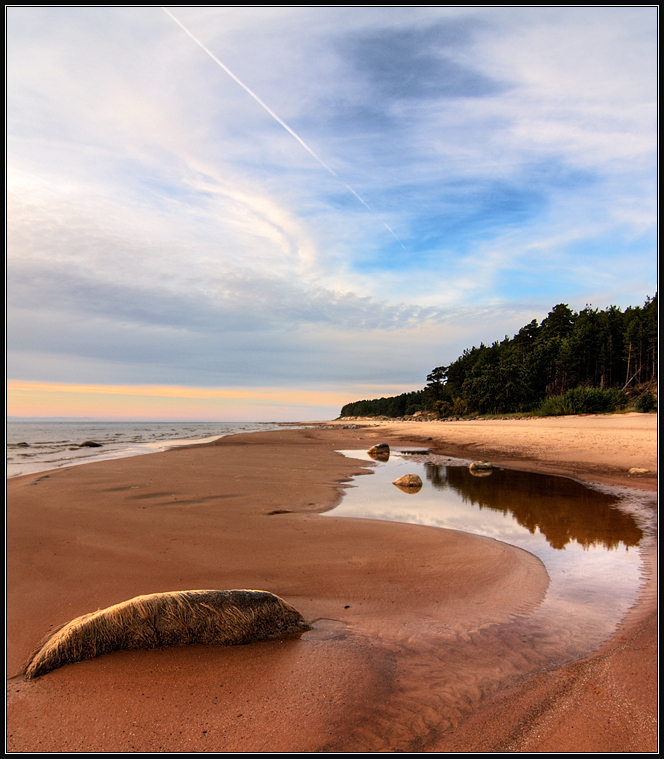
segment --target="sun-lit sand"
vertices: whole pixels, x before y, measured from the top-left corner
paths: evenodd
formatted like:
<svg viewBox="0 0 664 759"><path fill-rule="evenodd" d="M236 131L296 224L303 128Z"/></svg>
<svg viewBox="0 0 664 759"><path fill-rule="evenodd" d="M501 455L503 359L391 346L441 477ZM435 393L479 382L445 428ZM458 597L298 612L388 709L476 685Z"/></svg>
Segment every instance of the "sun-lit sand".
<svg viewBox="0 0 664 759"><path fill-rule="evenodd" d="M442 422L396 422L363 420L363 424L372 424L393 434L417 435L424 438L430 437L435 444L444 448L444 452L470 458L492 457L513 468L535 468L543 472L576 476L582 479L635 485L635 477L639 478L638 487L656 489L657 459L657 417L653 414L626 413L626 414L558 417ZM647 474L629 475L629 469L647 469ZM348 424L348 421L339 421L334 424Z"/></svg>
<svg viewBox="0 0 664 759"><path fill-rule="evenodd" d="M11 751L267 751L367 750L454 751L656 751L657 640L654 549L647 556L651 573L640 599L611 640L592 656L548 672L523 675L518 640L505 639L483 651L479 632L536 608L546 593L549 575L533 555L495 541L449 530L366 520L320 518L342 497L341 484L367 471L365 463L343 457L337 450L367 448L378 442L425 444L443 453L648 490L656 489L656 416L618 415L609 417L481 422L383 423L345 422L228 437L214 444L24 476L8 481L7 538L7 647L8 677L7 748ZM28 682L20 673L31 652L50 631L76 617L145 594L198 588L268 590L294 606L314 628L300 637L229 647L190 646L140 651L122 651L66 666ZM649 470L648 474L628 475L632 467Z"/></svg>

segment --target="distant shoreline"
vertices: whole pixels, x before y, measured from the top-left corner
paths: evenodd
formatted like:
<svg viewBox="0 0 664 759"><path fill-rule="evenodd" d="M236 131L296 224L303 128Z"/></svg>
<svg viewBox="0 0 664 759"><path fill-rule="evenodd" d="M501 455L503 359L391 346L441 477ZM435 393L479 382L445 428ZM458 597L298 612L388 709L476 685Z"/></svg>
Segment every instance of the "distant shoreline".
<svg viewBox="0 0 664 759"><path fill-rule="evenodd" d="M281 428L278 423L230 422L154 422L134 421L130 422L85 420L81 421L48 419L42 420L10 420L7 425L6 462L6 474L8 478L40 472L54 471L64 467L160 452L174 447L206 443L228 434ZM90 442L100 445L85 445Z"/></svg>

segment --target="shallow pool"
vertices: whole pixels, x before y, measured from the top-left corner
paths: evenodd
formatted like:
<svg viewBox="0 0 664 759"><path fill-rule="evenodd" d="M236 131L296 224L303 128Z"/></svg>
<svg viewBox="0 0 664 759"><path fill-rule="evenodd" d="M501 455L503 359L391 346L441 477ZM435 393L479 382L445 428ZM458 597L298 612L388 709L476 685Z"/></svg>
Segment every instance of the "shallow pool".
<svg viewBox="0 0 664 759"><path fill-rule="evenodd" d="M525 549L541 559L551 579L545 599L536 611L512 621L510 634L530 643L537 669L587 655L607 639L636 600L643 578L644 565L639 547L648 528L646 512L626 489L592 488L572 479L498 468L494 468L488 476L473 476L467 462L433 455L414 449L395 449L385 461L376 460L363 451L342 451L343 455L371 462L372 475L354 477L340 505L327 514L332 517L355 517L397 521L454 529L492 538ZM404 492L392 483L406 473L419 474L424 484L418 492Z"/></svg>

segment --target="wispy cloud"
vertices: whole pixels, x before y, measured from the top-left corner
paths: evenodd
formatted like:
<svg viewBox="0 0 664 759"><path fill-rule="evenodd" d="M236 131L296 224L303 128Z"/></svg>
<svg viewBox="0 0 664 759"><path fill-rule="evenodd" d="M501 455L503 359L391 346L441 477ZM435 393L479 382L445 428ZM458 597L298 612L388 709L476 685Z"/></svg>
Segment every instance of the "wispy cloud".
<svg viewBox="0 0 664 759"><path fill-rule="evenodd" d="M15 7L7 10L8 374L18 380L214 387L313 387L316 383L418 385L431 367L452 360L465 346L502 337L558 303L628 306L643 301L656 287L657 8L349 8L185 7L165 13L158 7Z"/></svg>

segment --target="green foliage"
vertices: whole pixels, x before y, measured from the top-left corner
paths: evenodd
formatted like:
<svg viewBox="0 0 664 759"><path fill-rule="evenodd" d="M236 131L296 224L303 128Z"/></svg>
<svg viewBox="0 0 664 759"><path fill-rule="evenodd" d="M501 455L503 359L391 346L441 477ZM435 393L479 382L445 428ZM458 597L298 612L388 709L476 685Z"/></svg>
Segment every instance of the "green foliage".
<svg viewBox="0 0 664 759"><path fill-rule="evenodd" d="M647 391L640 396L637 400L635 406L636 410L642 413L647 413L651 411L656 409L657 403L655 396L651 392Z"/></svg>
<svg viewBox="0 0 664 759"><path fill-rule="evenodd" d="M437 366L427 377L427 386L422 390L393 397L354 402L343 407L341 416L376 416L401 417L421 411L437 414L441 417L480 414L534 413L551 415L606 412L624 407L627 402L626 390L634 395L635 388L657 383L658 312L656 296L647 299L643 307L631 307L623 311L614 305L601 312L588 305L577 314L566 304L557 304L541 323L533 320L515 335L502 341L469 349L447 366ZM644 394L638 400L639 409L654 408L657 400Z"/></svg>
<svg viewBox="0 0 664 759"><path fill-rule="evenodd" d="M422 410L425 391L421 390L392 397L385 397L378 399L357 401L345 405L341 411L340 417L357 416L362 417L385 416L393 418L406 416Z"/></svg>
<svg viewBox="0 0 664 759"><path fill-rule="evenodd" d="M539 416L551 416L581 414L587 413L592 414L613 412L626 406L628 402L627 394L622 390L615 389L583 388L579 387L568 391L563 395L550 397L544 400L534 412Z"/></svg>

